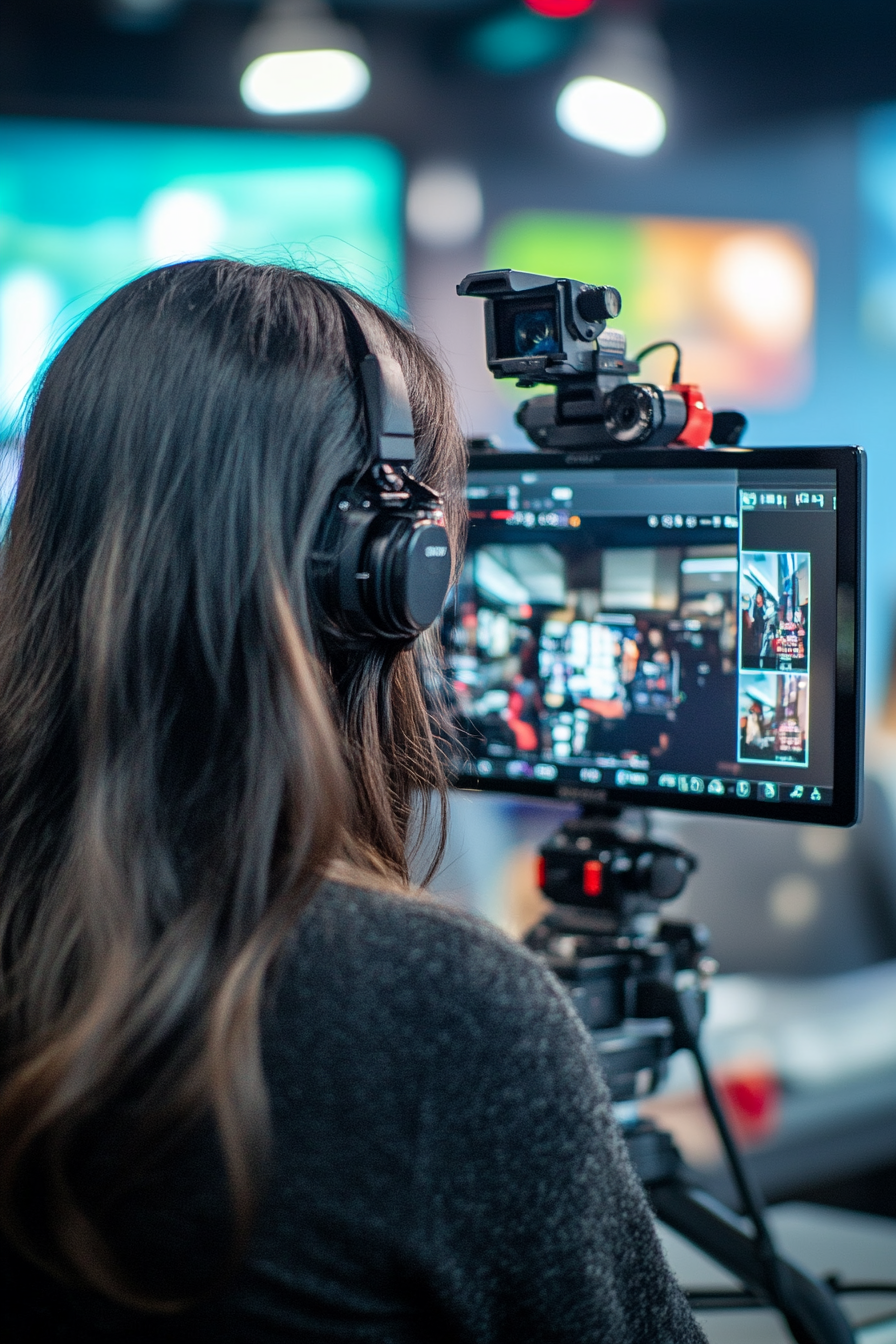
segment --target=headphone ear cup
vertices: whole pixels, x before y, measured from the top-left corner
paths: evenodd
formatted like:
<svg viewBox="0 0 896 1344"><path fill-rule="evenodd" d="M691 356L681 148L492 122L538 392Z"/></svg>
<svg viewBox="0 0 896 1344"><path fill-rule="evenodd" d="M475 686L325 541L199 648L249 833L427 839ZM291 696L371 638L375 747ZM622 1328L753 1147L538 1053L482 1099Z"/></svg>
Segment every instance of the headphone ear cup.
<svg viewBox="0 0 896 1344"><path fill-rule="evenodd" d="M366 568L371 528L376 518L374 512L349 507L327 521L320 549L317 572L324 614L346 634L372 633L367 623L365 596L369 583Z"/></svg>
<svg viewBox="0 0 896 1344"><path fill-rule="evenodd" d="M361 508L350 508L333 519L323 545L320 576L325 612L348 636L375 637L408 641L419 635L439 617L451 580L452 560L450 542L444 526L436 519L397 513L388 516Z"/></svg>
<svg viewBox="0 0 896 1344"><path fill-rule="evenodd" d="M397 517L385 520L372 537L364 568L370 574L366 606L372 622L381 634L393 637L413 638L429 627L439 616L450 584L452 561L449 538L445 529L440 523L430 520Z"/></svg>

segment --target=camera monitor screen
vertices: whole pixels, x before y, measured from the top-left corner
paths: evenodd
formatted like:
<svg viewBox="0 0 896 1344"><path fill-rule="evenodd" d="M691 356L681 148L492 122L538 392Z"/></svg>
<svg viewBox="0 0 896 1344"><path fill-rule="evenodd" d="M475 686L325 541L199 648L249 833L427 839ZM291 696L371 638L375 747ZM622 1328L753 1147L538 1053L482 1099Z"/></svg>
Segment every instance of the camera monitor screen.
<svg viewBox="0 0 896 1344"><path fill-rule="evenodd" d="M552 795L603 804L636 804L850 825L860 810L861 671L864 456L859 448L696 451L478 454L471 461L468 483L469 535L463 573L446 606L444 636L458 751L456 769L460 786Z"/></svg>

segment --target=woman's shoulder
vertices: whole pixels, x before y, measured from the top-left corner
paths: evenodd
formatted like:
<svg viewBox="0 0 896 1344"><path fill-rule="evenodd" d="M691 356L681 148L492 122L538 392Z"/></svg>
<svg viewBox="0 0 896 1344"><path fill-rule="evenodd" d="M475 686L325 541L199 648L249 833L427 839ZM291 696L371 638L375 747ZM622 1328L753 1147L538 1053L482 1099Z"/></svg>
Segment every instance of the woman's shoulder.
<svg viewBox="0 0 896 1344"><path fill-rule="evenodd" d="M298 1000L337 1003L375 1022L403 1015L459 1029L474 1025L478 1036L486 1024L556 1019L577 1020L566 995L551 972L532 954L481 917L450 906L427 895L406 894L329 881L318 890L304 914L284 959L281 976L285 1000L298 1008Z"/></svg>
<svg viewBox="0 0 896 1344"><path fill-rule="evenodd" d="M315 895L299 933L299 941L317 942L324 939L332 953L354 959L374 957L379 964L387 951L391 966L413 972L422 966L429 972L454 973L472 979L487 967L490 974L502 972L554 985L539 959L483 917L451 905L422 891L409 893L340 882L326 882Z"/></svg>
<svg viewBox="0 0 896 1344"><path fill-rule="evenodd" d="M504 1130L511 1112L523 1127L532 1108L559 1107L579 1124L593 1127L595 1107L606 1100L590 1039L564 988L542 961L482 919L430 899L337 883L327 883L316 892L282 961L276 1012L265 1042L276 1102L282 1093L292 1114L301 1096L333 1097L339 1124L366 1133L404 1126L420 1106L461 1134L485 1133L498 1117Z"/></svg>

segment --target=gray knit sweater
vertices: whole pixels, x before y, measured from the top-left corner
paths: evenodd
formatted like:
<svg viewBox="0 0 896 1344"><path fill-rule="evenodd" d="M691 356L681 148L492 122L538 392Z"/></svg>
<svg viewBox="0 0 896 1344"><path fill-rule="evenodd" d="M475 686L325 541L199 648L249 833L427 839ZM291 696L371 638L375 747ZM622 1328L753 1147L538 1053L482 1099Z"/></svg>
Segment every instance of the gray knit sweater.
<svg viewBox="0 0 896 1344"><path fill-rule="evenodd" d="M628 1165L586 1033L556 980L534 957L479 920L428 902L330 885L317 892L284 959L262 1033L275 1139L272 1172L249 1256L229 1285L179 1317L145 1317L56 1284L1 1253L0 1335L6 1341L158 1340L412 1344L700 1344L702 1336L664 1260L641 1188ZM177 1156L162 1187L148 1190L137 1207L109 1216L113 1234L143 1275L189 1275L220 1250L220 1171L212 1138Z"/></svg>

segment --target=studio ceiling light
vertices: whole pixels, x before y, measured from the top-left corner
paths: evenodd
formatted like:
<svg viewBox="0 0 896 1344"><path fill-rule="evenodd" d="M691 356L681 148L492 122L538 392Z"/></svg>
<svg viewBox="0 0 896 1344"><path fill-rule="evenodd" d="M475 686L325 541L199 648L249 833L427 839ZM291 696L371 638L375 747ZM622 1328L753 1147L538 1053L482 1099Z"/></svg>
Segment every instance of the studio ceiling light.
<svg viewBox="0 0 896 1344"><path fill-rule="evenodd" d="M305 114L345 109L357 103L369 89L370 77L363 38L355 28L338 22L320 0L276 0L263 9L257 21L248 28L240 48L242 75L240 82L241 97L250 110L269 115Z"/></svg>
<svg viewBox="0 0 896 1344"><path fill-rule="evenodd" d="M569 135L582 141L630 156L644 156L655 152L665 140L667 126L665 110L671 102L672 90L665 48L658 33L642 21L614 19L605 21L597 30L596 39L574 65L568 82L559 96L556 111L558 123Z"/></svg>
<svg viewBox="0 0 896 1344"><path fill-rule="evenodd" d="M575 138L628 156L643 156L653 153L662 143L666 134L665 116L659 104L645 92L630 86L597 76L580 76L566 85L557 103L557 119L562 129Z"/></svg>

